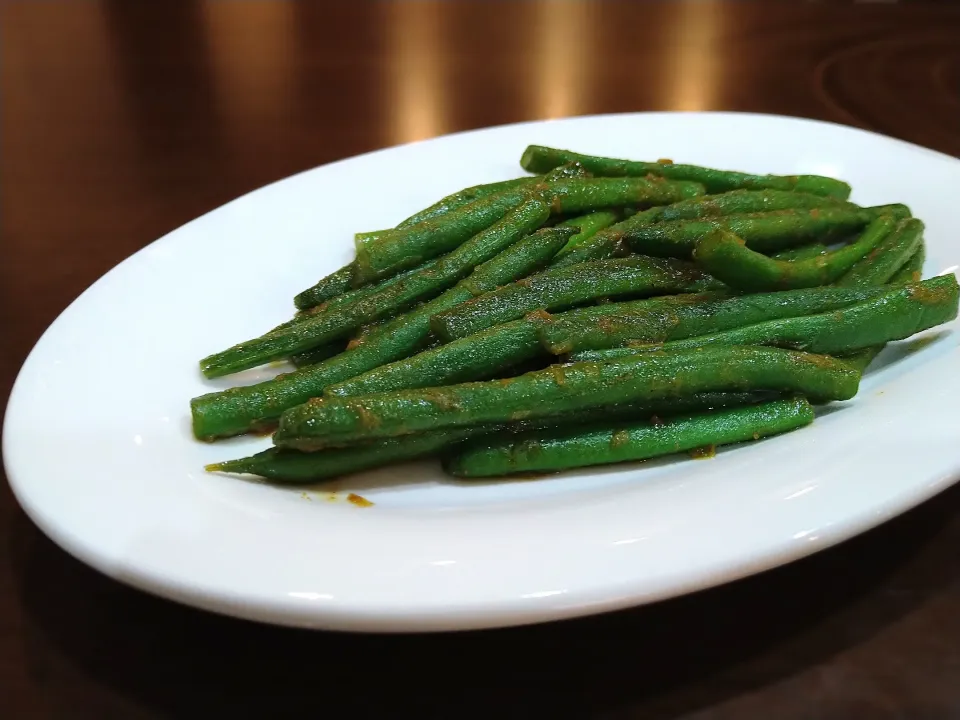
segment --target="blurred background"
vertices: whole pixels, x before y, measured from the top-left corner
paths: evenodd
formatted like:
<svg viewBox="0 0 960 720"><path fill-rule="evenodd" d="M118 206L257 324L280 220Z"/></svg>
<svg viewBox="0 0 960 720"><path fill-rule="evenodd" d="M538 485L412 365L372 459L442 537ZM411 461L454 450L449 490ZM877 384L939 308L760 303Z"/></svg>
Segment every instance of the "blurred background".
<svg viewBox="0 0 960 720"><path fill-rule="evenodd" d="M7 0L0 2L0 156L2 164L3 308L15 307L10 298L39 295L27 268L42 260L61 280L64 293L44 294L40 311L49 320L92 279L141 246L190 219L256 187L319 164L382 147L495 124L582 114L658 110L775 112L852 124L960 155L957 126L960 109L960 18L943 2L672 1L484 0L313 2L290 0L175 0L170 2ZM58 264L56 247L85 237L90 263L81 280L75 263Z"/></svg>

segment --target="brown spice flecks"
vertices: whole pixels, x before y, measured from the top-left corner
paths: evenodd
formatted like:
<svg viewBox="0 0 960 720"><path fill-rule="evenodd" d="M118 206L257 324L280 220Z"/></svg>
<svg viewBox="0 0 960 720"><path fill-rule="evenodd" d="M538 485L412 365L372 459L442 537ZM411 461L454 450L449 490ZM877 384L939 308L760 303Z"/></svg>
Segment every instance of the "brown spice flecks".
<svg viewBox="0 0 960 720"><path fill-rule="evenodd" d="M623 428L612 433L610 441L610 445L611 449L615 449L630 442L630 435L628 431Z"/></svg>
<svg viewBox="0 0 960 720"><path fill-rule="evenodd" d="M713 444L694 449L689 452L690 457L694 459L706 459L714 457L716 454L716 448Z"/></svg>
<svg viewBox="0 0 960 720"><path fill-rule="evenodd" d="M361 508L370 507L374 505L374 503L363 497L357 494L353 493L349 493L347 497L347 501L356 506Z"/></svg>

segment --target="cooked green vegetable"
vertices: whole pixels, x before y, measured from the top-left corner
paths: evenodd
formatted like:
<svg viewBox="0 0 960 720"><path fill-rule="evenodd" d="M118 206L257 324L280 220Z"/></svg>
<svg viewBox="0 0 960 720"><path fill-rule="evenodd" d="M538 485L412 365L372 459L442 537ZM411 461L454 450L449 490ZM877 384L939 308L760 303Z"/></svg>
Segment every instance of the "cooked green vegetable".
<svg viewBox="0 0 960 720"><path fill-rule="evenodd" d="M657 222L704 219L713 217L785 210L811 209L825 207L844 208L850 210L860 209L857 205L835 198L800 192L768 189L766 190L738 190L692 198L667 205L650 208L638 214L642 216L639 221L649 224Z"/></svg>
<svg viewBox="0 0 960 720"><path fill-rule="evenodd" d="M471 202L503 191L531 185L538 180L542 180L541 176L534 175L470 187L447 196L436 203L420 211L400 222L395 228L357 233L354 240L360 245L377 238L390 234L394 231L406 229L424 221L439 218ZM301 309L307 309L346 292L353 287L353 279L356 272L354 261L322 279L317 284L295 296L295 305ZM552 173L550 179L557 179L590 176L581 166L567 166Z"/></svg>
<svg viewBox="0 0 960 720"><path fill-rule="evenodd" d="M364 338L363 342L324 362L257 384L204 395L191 400L194 434L200 439L209 440L258 430L271 425L284 410L321 395L326 387L409 355L424 346L429 334L430 316L543 266L568 240L575 230L557 227L540 230L474 269L470 276L436 298L380 326Z"/></svg>
<svg viewBox="0 0 960 720"><path fill-rule="evenodd" d="M429 430L540 417L569 411L618 403L647 403L704 392L767 391L793 392L823 401L849 399L857 392L859 373L844 362L830 357L766 347L724 347L683 352L646 354L609 362L555 366L507 380L468 383L423 389L397 391L341 398L333 397L316 398L284 412L273 441L279 446L308 451L340 446L363 439L388 437Z"/></svg>
<svg viewBox="0 0 960 720"><path fill-rule="evenodd" d="M431 270L437 266L441 259L434 259L419 267L405 271L378 283L372 283L356 289L350 289L334 297L301 310L291 319L273 328L268 334L273 334L289 328L324 312L328 313L336 309L350 306L375 295L389 290L393 292L401 288L413 277L422 272ZM405 310L406 306L396 308L391 314ZM407 304L413 304L415 300Z"/></svg>
<svg viewBox="0 0 960 720"><path fill-rule="evenodd" d="M852 267L850 271L837 281L836 285L849 287L853 286L876 285L886 283L914 254L921 245L924 227L923 222L915 218L908 218L899 223L893 233L887 236L879 246Z"/></svg>
<svg viewBox="0 0 960 720"><path fill-rule="evenodd" d="M471 441L444 460L444 469L455 477L480 478L532 472L552 472L575 468L642 460L700 448L749 441L789 431L810 424L814 419L814 411L808 401L802 398L776 400L762 404L671 418L661 421L611 425L607 423L587 428L549 429L520 434L487 435Z"/></svg>
<svg viewBox="0 0 960 720"><path fill-rule="evenodd" d="M315 285L297 294L294 298L294 303L297 308L303 310L313 307L350 291L352 287L353 269L353 261L343 267L319 280Z"/></svg>
<svg viewBox="0 0 960 720"><path fill-rule="evenodd" d="M846 199L852 190L848 184L833 178L815 175L780 176L774 175L756 175L697 166L676 164L670 161L642 162L586 155L570 151L535 145L529 145L523 153L520 163L523 168L531 172L544 172L570 162L578 162L593 174L600 176L626 176L643 177L654 175L674 180L687 180L703 184L709 193L719 193L739 189L773 189L804 192Z"/></svg>
<svg viewBox="0 0 960 720"><path fill-rule="evenodd" d="M346 344L341 340L322 345L312 350L291 356L290 360L295 367L299 368L318 363L328 359L344 351Z"/></svg>
<svg viewBox="0 0 960 720"><path fill-rule="evenodd" d="M725 216L708 220L667 222L650 225L642 225L625 234L624 238L635 252L658 256L689 258L698 242L713 231L722 230L733 233L743 239L748 247L761 252L770 253L786 248L811 242L837 239L861 229L877 217L879 211L875 208L851 210L841 207L826 207L809 210L786 210L763 213Z"/></svg>
<svg viewBox="0 0 960 720"><path fill-rule="evenodd" d="M807 245L791 248L774 253L770 256L775 260L790 261L807 260L825 254L830 251L824 243L815 242Z"/></svg>
<svg viewBox="0 0 960 720"><path fill-rule="evenodd" d="M667 205L653 207L633 215L626 220L592 237L577 242L576 246L558 255L553 264L557 267L626 254L624 237L633 229L658 222L702 219L711 217L789 209L815 208L828 205L856 210L857 206L836 199L803 193L774 190L738 190L717 195L698 196Z"/></svg>
<svg viewBox="0 0 960 720"><path fill-rule="evenodd" d="M697 244L693 252L695 262L721 281L738 290L753 292L814 287L835 282L848 272L855 264L878 246L894 229L896 222L891 216L881 216L872 222L857 241L829 253L805 260L776 260L748 248L741 238L725 230L717 230L704 236Z"/></svg>
<svg viewBox="0 0 960 720"><path fill-rule="evenodd" d="M507 285L438 315L431 322L432 330L443 339L450 340L471 335L485 328L517 319L534 310L562 309L600 298L692 292L723 288L722 284L687 262L669 259L636 256L627 258L600 260L562 268L551 268L539 274Z"/></svg>
<svg viewBox="0 0 960 720"><path fill-rule="evenodd" d="M288 484L310 483L433 455L452 444L477 435L477 428L453 428L433 432L395 438L389 438L316 453L307 453L277 448L271 448L249 457L209 465L204 469L211 471L257 475L271 480Z"/></svg>
<svg viewBox="0 0 960 720"><path fill-rule="evenodd" d="M536 321L531 319L521 319L490 328L475 334L382 366L327 388L325 394L331 396L347 396L401 389L429 387L485 379L517 364L543 355L537 332Z"/></svg>
<svg viewBox="0 0 960 720"><path fill-rule="evenodd" d="M351 330L369 322L395 313L397 309L418 300L435 296L465 277L478 265L487 261L545 222L551 210L544 198L532 195L505 216L446 256L397 282L351 303L334 302L309 318L288 327L248 341L203 359L200 364L205 376L213 378L254 367L258 365L311 349L345 335Z"/></svg>
<svg viewBox="0 0 960 720"><path fill-rule="evenodd" d="M478 185L466 188L446 196L432 205L410 216L398 224L394 229L404 229L425 221L446 215L453 211L478 199L520 187L526 187L541 179L538 175L532 175ZM580 168L572 172L568 168L563 177L586 177L589 173L584 173Z"/></svg>
<svg viewBox="0 0 960 720"><path fill-rule="evenodd" d="M633 346L633 352L660 350L674 352L721 345L770 345L823 354L842 354L904 338L954 319L957 315L960 288L954 275L936 277L926 281L894 286L878 297L831 312L772 320L712 334L646 346ZM606 359L620 354L609 351L600 351Z"/></svg>
<svg viewBox="0 0 960 720"><path fill-rule="evenodd" d="M837 310L861 302L884 296L888 288L847 288L826 287L738 296L728 296L720 294L687 294L582 308L546 317L538 321L538 334L545 349L557 355L581 351L613 348L631 343L659 343L718 332L776 319L809 315Z"/></svg>
<svg viewBox="0 0 960 720"><path fill-rule="evenodd" d="M558 224L562 226L575 228L579 231L557 255L561 256L569 252L574 248L592 237L598 232L619 221L623 215L622 211L612 210L601 210L570 219Z"/></svg>
<svg viewBox="0 0 960 720"><path fill-rule="evenodd" d="M605 208L641 204L664 204L703 193L702 186L692 183L676 183L638 178L576 179L542 182L509 190L474 201L455 210L440 218L425 221L409 228L392 233L377 240L361 244L357 249L354 283L363 283L394 274L403 269L419 265L430 258L454 249L472 236L493 224L518 205L532 192L546 194L555 213L584 213Z"/></svg>
<svg viewBox="0 0 960 720"><path fill-rule="evenodd" d="M925 245L921 239L920 246L908 260L894 274L888 281L891 284L897 284L915 282L919 282L922 278L922 273L926 258Z"/></svg>
<svg viewBox="0 0 960 720"><path fill-rule="evenodd" d="M922 279L922 270L925 259L925 248L922 239L920 246L915 252L889 280L889 284L895 285L918 282ZM842 355L843 359L863 373L874 359L884 348L886 344L879 344L848 355ZM869 286L865 279L864 286Z"/></svg>
<svg viewBox="0 0 960 720"><path fill-rule="evenodd" d="M821 208L808 203L797 203L798 207L779 207L787 204L782 198L797 193L780 193L776 203L768 202L766 211L735 213L725 211L739 207L763 207L767 193L745 193L735 202L719 203L719 199L736 194L729 193L721 196L705 196L638 213L598 233L555 261L557 266L629 254L631 248L646 254L689 257L698 240L712 230L724 229L745 237L748 245L765 253L822 239L838 240L850 232L855 232L880 215L889 214L899 219L911 216L909 208L899 204L860 208L850 203L825 200ZM662 217L654 211L664 212Z"/></svg>
<svg viewBox="0 0 960 720"><path fill-rule="evenodd" d="M208 465L206 470L243 474L253 474L286 484L312 483L399 462L431 456L466 439L493 432L519 432L551 427L581 426L586 422L605 420L648 418L652 413L683 412L740 406L764 400L764 396L745 393L706 393L673 401L665 405L639 406L619 405L590 409L569 415L561 415L530 422L521 422L505 425L481 425L449 429L359 443L348 447L308 453L278 448L272 448L249 457Z"/></svg>

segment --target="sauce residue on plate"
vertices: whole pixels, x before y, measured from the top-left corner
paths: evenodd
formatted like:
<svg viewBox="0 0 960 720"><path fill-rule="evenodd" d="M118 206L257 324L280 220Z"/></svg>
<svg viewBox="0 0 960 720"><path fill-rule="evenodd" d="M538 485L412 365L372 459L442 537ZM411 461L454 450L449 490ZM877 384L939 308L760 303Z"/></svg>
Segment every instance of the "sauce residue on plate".
<svg viewBox="0 0 960 720"><path fill-rule="evenodd" d="M690 457L694 459L707 459L715 457L716 453L716 445L706 445L689 451Z"/></svg>
<svg viewBox="0 0 960 720"><path fill-rule="evenodd" d="M347 501L356 506L362 508L374 506L373 502L357 494L353 493L349 493L347 497Z"/></svg>

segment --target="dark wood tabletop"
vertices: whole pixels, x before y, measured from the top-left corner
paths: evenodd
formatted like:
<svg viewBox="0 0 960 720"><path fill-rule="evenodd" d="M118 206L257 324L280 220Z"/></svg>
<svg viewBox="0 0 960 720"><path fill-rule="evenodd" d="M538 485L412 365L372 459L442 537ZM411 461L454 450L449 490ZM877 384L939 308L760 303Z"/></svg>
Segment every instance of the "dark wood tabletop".
<svg viewBox="0 0 960 720"><path fill-rule="evenodd" d="M904 2L391 2L53 2L0 2L0 182L0 397L5 400L21 363L44 329L80 292L116 263L175 227L252 189L313 166L394 144L487 125L580 114L654 110L733 110L789 114L846 123L960 155L960 4ZM159 600L105 578L59 550L22 514L5 482L0 487L0 716L7 718L306 717L571 717L723 719L960 718L960 486L857 539L802 561L731 585L651 606L582 620L507 630L427 636L383 636L294 631L224 618Z"/></svg>

